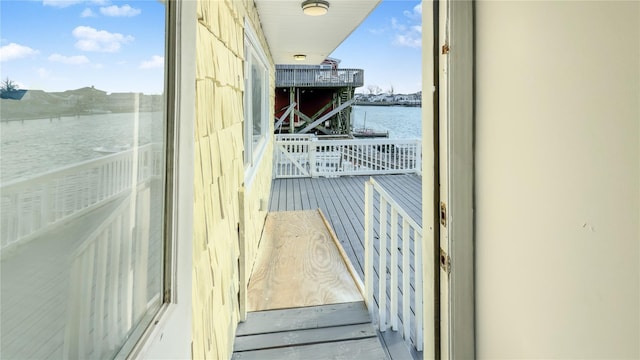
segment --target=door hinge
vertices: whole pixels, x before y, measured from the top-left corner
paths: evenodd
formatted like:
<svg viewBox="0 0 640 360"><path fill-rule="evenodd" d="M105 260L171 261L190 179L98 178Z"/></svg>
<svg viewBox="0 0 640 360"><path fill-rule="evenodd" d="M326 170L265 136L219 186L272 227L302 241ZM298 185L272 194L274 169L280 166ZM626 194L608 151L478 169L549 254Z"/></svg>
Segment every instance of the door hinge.
<svg viewBox="0 0 640 360"><path fill-rule="evenodd" d="M446 42L442 47L442 54L446 54L445 55L449 53L450 49L448 44Z"/></svg>
<svg viewBox="0 0 640 360"><path fill-rule="evenodd" d="M442 249L440 249L440 265L441 269L447 273L447 275L449 275L451 271L451 260L448 254Z"/></svg>
<svg viewBox="0 0 640 360"><path fill-rule="evenodd" d="M446 204L443 202L441 202L440 207L440 222L442 226L447 227L447 213Z"/></svg>

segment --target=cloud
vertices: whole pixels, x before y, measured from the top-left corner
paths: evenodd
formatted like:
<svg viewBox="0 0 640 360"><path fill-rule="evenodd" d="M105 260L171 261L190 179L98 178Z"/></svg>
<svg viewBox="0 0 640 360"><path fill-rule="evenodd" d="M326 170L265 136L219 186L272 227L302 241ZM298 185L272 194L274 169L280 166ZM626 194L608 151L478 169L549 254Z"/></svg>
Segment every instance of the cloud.
<svg viewBox="0 0 640 360"><path fill-rule="evenodd" d="M410 19L415 20L421 20L422 14L422 3L420 3L413 8L412 11L406 10L403 13L404 16Z"/></svg>
<svg viewBox="0 0 640 360"><path fill-rule="evenodd" d="M87 3L98 5L103 5L107 4L109 0L88 0L90 1L84 0L43 0L42 2L44 6L50 6L59 8L63 8L78 4Z"/></svg>
<svg viewBox="0 0 640 360"><path fill-rule="evenodd" d="M86 26L77 26L72 32L73 36L77 38L78 40L75 45L78 49L85 51L102 52L115 52L119 51L122 45L133 41L134 37L127 35L126 36L119 33L113 33L103 30L99 30Z"/></svg>
<svg viewBox="0 0 640 360"><path fill-rule="evenodd" d="M43 5L46 6L50 6L55 7L62 8L78 4L83 2L85 0L43 0Z"/></svg>
<svg viewBox="0 0 640 360"><path fill-rule="evenodd" d="M71 56L69 57L58 54L51 54L53 55L49 56L48 60L54 62L59 62L65 64L73 65L77 65L86 64L90 62L88 58L87 57L83 55L77 56Z"/></svg>
<svg viewBox="0 0 640 360"><path fill-rule="evenodd" d="M420 48L422 44L422 40L420 36L420 38L413 37L412 35L398 34L396 34L393 43L396 45L405 47Z"/></svg>
<svg viewBox="0 0 640 360"><path fill-rule="evenodd" d="M19 59L31 56L38 54L38 51L26 46L14 43L10 43L10 44L0 47L0 62L8 61L13 60Z"/></svg>
<svg viewBox="0 0 640 360"><path fill-rule="evenodd" d="M404 31L408 28L407 27L406 25L399 22L398 21L394 16L391 20L391 25L394 30L403 31Z"/></svg>
<svg viewBox="0 0 640 360"><path fill-rule="evenodd" d="M139 68L142 69L163 68L164 64L164 57L155 55L153 56L152 56L151 60L144 61L140 64Z"/></svg>
<svg viewBox="0 0 640 360"><path fill-rule="evenodd" d="M100 10L101 13L106 16L119 17L131 17L139 15L142 11L140 9L132 8L130 5L126 4L120 7L114 5L106 7L101 7Z"/></svg>
<svg viewBox="0 0 640 360"><path fill-rule="evenodd" d="M422 18L422 4L420 3L412 8L411 10L406 10L403 12L404 18L400 20L393 18L391 20L391 26L394 31L394 37L393 44L397 46L416 48L421 48L422 44L422 26L421 22Z"/></svg>
<svg viewBox="0 0 640 360"><path fill-rule="evenodd" d="M89 8L85 8L81 14L82 19L83 18L92 17L96 17L96 14Z"/></svg>

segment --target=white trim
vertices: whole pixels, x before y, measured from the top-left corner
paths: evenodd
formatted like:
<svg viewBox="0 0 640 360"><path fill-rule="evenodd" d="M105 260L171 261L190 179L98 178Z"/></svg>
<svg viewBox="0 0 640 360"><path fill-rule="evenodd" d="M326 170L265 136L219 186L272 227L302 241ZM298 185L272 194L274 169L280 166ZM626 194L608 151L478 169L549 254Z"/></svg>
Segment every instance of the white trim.
<svg viewBox="0 0 640 360"><path fill-rule="evenodd" d="M172 258L172 285L170 302L165 304L156 318L157 322L152 324L138 351L129 358L178 359L191 358L192 306L192 278L193 191L194 173L194 140L195 98L195 64L192 59L196 57L196 2L188 1L175 1L175 5L178 18L177 27L176 65L178 73L174 77L175 81L174 86L178 87L176 95L176 108L177 124L175 157L174 182L175 188L173 214L174 223L172 236L174 240Z"/></svg>
<svg viewBox="0 0 640 360"><path fill-rule="evenodd" d="M469 1L449 1L449 34L448 38L450 50L449 58L447 103L448 153L448 210L449 254L451 261L451 272L449 280L449 328L449 346L451 359L475 359L474 306L475 301L474 284L474 218L473 214L474 176L473 127L474 120L473 69L473 30L474 24L473 3Z"/></svg>
<svg viewBox="0 0 640 360"><path fill-rule="evenodd" d="M269 67L266 55L260 41L249 21L245 19L244 45L245 55L244 71L245 91L243 95L244 109L244 126L243 130L245 155L243 160L245 168L245 188L249 189L256 175L258 167L265 155L265 151L270 131L269 122L270 117L269 98L270 90ZM263 77L263 86L261 107L262 117L260 118L262 135L258 142L254 144L252 130L253 126L252 109L249 105L253 96L251 84L249 84L251 71L250 67L254 58L264 68ZM252 121L248 125L248 119Z"/></svg>
<svg viewBox="0 0 640 360"><path fill-rule="evenodd" d="M245 25L244 29L245 33L245 42L249 41L249 42L257 51L257 55L265 66L268 69L267 65L269 62L264 51L257 35L250 22L245 17Z"/></svg>
<svg viewBox="0 0 640 360"><path fill-rule="evenodd" d="M423 340L423 359L435 359L436 354L435 309L436 290L435 285L435 276L440 275L434 271L437 257L434 250L435 234L435 210L436 206L434 194L435 182L434 119L434 105L435 93L434 66L435 66L433 49L435 40L433 25L434 20L433 1L427 0L423 2L423 24L433 24L423 28L422 63L422 143L422 204L423 244L422 249L423 265L422 269L423 275L423 325L424 329Z"/></svg>

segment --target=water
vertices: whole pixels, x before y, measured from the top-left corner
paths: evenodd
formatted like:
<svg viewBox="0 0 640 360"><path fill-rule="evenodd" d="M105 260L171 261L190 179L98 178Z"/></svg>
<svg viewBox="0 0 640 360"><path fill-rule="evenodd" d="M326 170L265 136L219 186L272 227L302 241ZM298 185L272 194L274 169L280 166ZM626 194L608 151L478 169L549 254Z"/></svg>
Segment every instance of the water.
<svg viewBox="0 0 640 360"><path fill-rule="evenodd" d="M365 127L377 131L388 131L390 139L408 139L421 138L421 107L385 106L352 106L352 125L356 129ZM365 125L365 113L366 115L366 127Z"/></svg>
<svg viewBox="0 0 640 360"><path fill-rule="evenodd" d="M52 120L47 119L5 122L0 122L0 183L31 176L65 166L96 158L104 155L92 149L103 146L133 145L137 130L139 146L150 142L163 142L162 112L139 112L138 128L135 127L135 114L131 113L104 114L73 117L64 117ZM377 131L389 131L389 138L396 139L421 138L421 107L383 106L353 106L352 111L352 122L355 128L367 127Z"/></svg>
<svg viewBox="0 0 640 360"><path fill-rule="evenodd" d="M4 122L0 122L0 183L31 176L106 155L93 150L102 146L134 145L137 136L138 145L163 141L162 112L142 112L137 114L131 113L123 113L65 117L51 120L47 119Z"/></svg>

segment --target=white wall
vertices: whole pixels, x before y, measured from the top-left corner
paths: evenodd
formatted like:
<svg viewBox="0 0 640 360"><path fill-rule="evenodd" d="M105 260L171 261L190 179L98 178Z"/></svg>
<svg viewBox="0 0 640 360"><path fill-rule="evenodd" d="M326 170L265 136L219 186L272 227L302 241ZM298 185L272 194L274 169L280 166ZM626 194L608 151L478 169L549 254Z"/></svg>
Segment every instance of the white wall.
<svg viewBox="0 0 640 360"><path fill-rule="evenodd" d="M478 358L640 358L640 227L640 105L640 2L571 2L567 1L531 2L480 1L477 5L476 199L477 352Z"/></svg>

